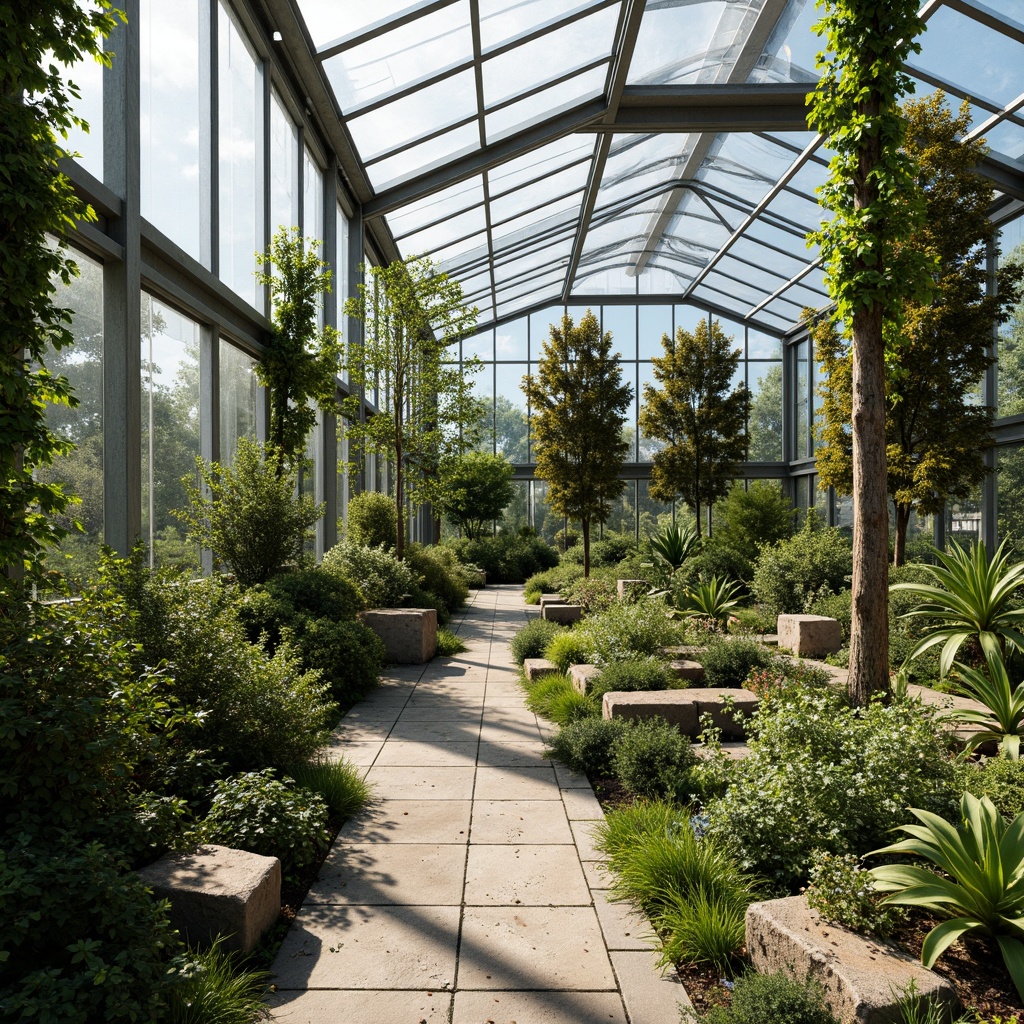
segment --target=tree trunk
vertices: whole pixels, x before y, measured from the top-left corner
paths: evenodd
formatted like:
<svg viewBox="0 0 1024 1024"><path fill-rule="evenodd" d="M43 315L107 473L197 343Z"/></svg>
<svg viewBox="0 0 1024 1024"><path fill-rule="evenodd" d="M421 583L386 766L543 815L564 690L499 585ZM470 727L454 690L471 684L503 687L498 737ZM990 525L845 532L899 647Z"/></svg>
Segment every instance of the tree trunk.
<svg viewBox="0 0 1024 1024"><path fill-rule="evenodd" d="M403 448L400 441L395 446L396 461L395 468L395 490L396 512L396 557L401 561L404 557L405 533L404 510L404 477L402 465L403 457Z"/></svg>
<svg viewBox="0 0 1024 1024"><path fill-rule="evenodd" d="M584 553L584 573L586 579L590 574L590 517L585 515L581 519Z"/></svg>
<svg viewBox="0 0 1024 1024"><path fill-rule="evenodd" d="M895 532L893 558L893 566L904 566L906 560L906 538L913 505L895 503Z"/></svg>

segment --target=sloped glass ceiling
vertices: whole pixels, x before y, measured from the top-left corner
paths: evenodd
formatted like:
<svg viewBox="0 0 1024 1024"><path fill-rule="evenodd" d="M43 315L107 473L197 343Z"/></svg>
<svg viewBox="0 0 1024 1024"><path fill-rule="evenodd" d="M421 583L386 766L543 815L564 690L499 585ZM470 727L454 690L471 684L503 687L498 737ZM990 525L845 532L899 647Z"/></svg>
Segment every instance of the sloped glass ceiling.
<svg viewBox="0 0 1024 1024"><path fill-rule="evenodd" d="M815 191L826 178L828 155L802 122L802 98L818 77L815 60L823 44L812 28L821 17L812 0L466 0L374 0L297 0L326 78L378 201L371 216L383 217L402 255L429 254L457 279L480 311L480 325L555 303L582 303L612 295L696 303L770 333L791 330L804 307L828 303L817 253L804 240L822 218ZM1002 189L1024 198L1024 4L1013 0L931 0L921 8L927 22L920 53L907 65L920 97L942 88L953 105L970 100L973 133L987 138ZM792 114L760 114L777 91Z"/></svg>

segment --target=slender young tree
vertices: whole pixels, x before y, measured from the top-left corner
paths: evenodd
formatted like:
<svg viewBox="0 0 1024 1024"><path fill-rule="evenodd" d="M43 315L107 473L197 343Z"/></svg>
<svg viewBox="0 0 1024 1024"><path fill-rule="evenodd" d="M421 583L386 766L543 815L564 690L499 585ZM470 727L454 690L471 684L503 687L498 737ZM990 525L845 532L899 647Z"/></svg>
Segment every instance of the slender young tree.
<svg viewBox="0 0 1024 1024"><path fill-rule="evenodd" d="M742 355L716 319L709 329L708 319L700 319L693 334L678 326L674 340L667 334L662 337L664 356L652 359L653 374L660 387L645 384L639 422L642 433L665 443L653 456L650 496L668 503L679 497L695 512L698 538L702 535L702 508L710 507L716 499L725 495L747 450L746 424L751 398L745 385L730 387Z"/></svg>
<svg viewBox="0 0 1024 1024"><path fill-rule="evenodd" d="M345 313L363 321L365 338L361 343L348 345L346 362L353 393L342 405L349 422L349 435L363 455L373 453L392 464L394 476L394 497L397 515L396 556L405 557L405 502L416 505L428 500L440 466L445 460L473 448L480 421L480 404L473 396L472 375L479 367L479 360L467 360L459 367L458 354L449 348L474 329L478 310L465 306L461 285L436 269L428 258L422 257L381 267L363 267L370 284L360 284L359 294L346 301ZM377 390L380 411L362 419L361 396Z"/></svg>
<svg viewBox="0 0 1024 1024"><path fill-rule="evenodd" d="M906 297L927 297L929 258L904 245L923 217L923 201L915 184L912 160L903 147L905 124L897 102L913 85L903 67L906 59L921 48L915 39L923 29L916 0L866 3L861 0L817 0L825 15L814 30L825 37L825 49L817 56L822 78L810 97L809 125L821 133L832 154L829 179L819 192L822 205L832 216L811 239L820 245L836 322L848 325L852 339L852 485L854 526L853 583L849 693L854 704L865 704L874 692L888 692L888 534L885 411L886 350L882 327L887 316L895 316Z"/></svg>
<svg viewBox="0 0 1024 1024"><path fill-rule="evenodd" d="M463 530L470 539L476 539L482 535L485 524L500 518L515 496L515 489L512 483L513 467L505 456L473 451L449 460L442 466L434 505L436 510L457 527Z"/></svg>
<svg viewBox="0 0 1024 1024"><path fill-rule="evenodd" d="M617 477L629 450L621 435L632 393L630 385L623 383L618 354L612 355L610 331L602 334L597 317L589 309L575 326L570 315L563 316L560 327L551 324L550 336L544 343L536 375L524 378L523 390L532 409L532 429L537 477L549 483L546 501L555 512L581 524L584 549L584 574L589 577L591 525L607 522L613 500L621 494L626 484Z"/></svg>
<svg viewBox="0 0 1024 1024"><path fill-rule="evenodd" d="M80 93L64 67L91 58L107 64L111 58L101 51L101 39L113 29L119 14L104 1L87 8L73 0L54 0L48 4L6 3L0 14L0 149L3 167L0 200L0 412L0 590L10 576L15 581L41 573L45 551L67 534L57 521L72 501L60 484L39 479L34 471L71 452L72 443L54 432L47 421L47 408L77 404L66 377L52 375L44 364L49 353L72 345L71 312L55 303L56 280L67 285L78 271L61 240L79 221L96 219L91 209L76 196L67 177L59 172L58 161L67 155L65 143L72 127L88 127L72 108ZM53 248L50 237L60 240Z"/></svg>
<svg viewBox="0 0 1024 1024"><path fill-rule="evenodd" d="M909 238L908 245L935 257L933 294L929 303L906 299L902 305L901 328L886 328L901 332L888 345L901 355L886 366L886 441L888 492L895 511L894 566L905 563L907 530L912 512L937 514L948 500L967 498L986 475L983 450L991 445L993 409L971 400L987 367L992 363L991 342L995 324L1006 319L1019 296L1020 268L1010 262L999 269L996 294L986 293L988 247L997 231L986 213L993 200L993 186L975 172L986 151L984 139L964 140L971 123L970 105L964 102L958 115L951 113L940 90L929 98L904 104L907 128L906 148L916 163L918 183L925 195L926 217ZM852 401L849 345L828 321L819 321L811 331L824 369L822 447L817 454L821 485L833 485L841 493L850 493L852 453L848 428Z"/></svg>
<svg viewBox="0 0 1024 1024"><path fill-rule="evenodd" d="M275 462L279 478L305 461L307 439L316 422L316 411L337 412L335 377L339 371L342 352L339 333L331 326L317 327L317 307L323 293L330 290L331 274L317 254L320 243L314 239L303 239L297 230L281 227L275 235L268 251L258 257L257 280L271 289L273 331L264 355L255 368L257 379L270 391L270 418L267 445L281 455Z"/></svg>

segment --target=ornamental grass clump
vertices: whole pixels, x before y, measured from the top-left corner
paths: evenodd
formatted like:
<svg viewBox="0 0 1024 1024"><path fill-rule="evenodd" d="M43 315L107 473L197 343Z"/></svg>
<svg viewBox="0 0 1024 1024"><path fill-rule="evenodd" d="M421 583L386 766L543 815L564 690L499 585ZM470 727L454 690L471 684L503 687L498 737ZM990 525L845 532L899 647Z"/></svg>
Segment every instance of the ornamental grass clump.
<svg viewBox="0 0 1024 1024"><path fill-rule="evenodd" d="M560 673L548 673L533 682L527 684L526 706L535 713L557 724L566 725L584 718L594 717L599 714L598 706L592 699L577 692L570 680Z"/></svg>
<svg viewBox="0 0 1024 1024"><path fill-rule="evenodd" d="M333 819L338 822L344 821L363 808L369 800L371 791L360 769L343 758L332 758L320 755L310 761L293 766L289 772L299 787L319 795L325 803Z"/></svg>
<svg viewBox="0 0 1024 1024"><path fill-rule="evenodd" d="M525 660L543 657L548 644L557 636L566 630L557 623L543 619L537 618L531 620L514 635L510 642L510 650L517 665L522 666Z"/></svg>

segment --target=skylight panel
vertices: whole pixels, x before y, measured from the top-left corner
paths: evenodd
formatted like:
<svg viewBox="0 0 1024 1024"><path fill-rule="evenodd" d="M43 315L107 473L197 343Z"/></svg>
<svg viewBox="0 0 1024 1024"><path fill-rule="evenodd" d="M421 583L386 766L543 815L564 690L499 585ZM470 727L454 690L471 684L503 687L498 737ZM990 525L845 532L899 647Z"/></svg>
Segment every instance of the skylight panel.
<svg viewBox="0 0 1024 1024"><path fill-rule="evenodd" d="M532 181L538 180L556 172L563 167L591 159L594 152L594 140L584 135L570 135L525 154L486 172L492 198Z"/></svg>
<svg viewBox="0 0 1024 1024"><path fill-rule="evenodd" d="M584 13L589 9L598 5L601 0L584 1L578 0L479 0L481 44L485 52L531 31L543 24L576 13Z"/></svg>
<svg viewBox="0 0 1024 1024"><path fill-rule="evenodd" d="M720 47L724 40L715 37L728 4L722 0L707 0L695 3L690 0L671 0L665 3L651 4L645 11L629 71L628 84L674 83L702 81L705 67L713 47ZM712 58L712 63L720 65L721 60Z"/></svg>
<svg viewBox="0 0 1024 1024"><path fill-rule="evenodd" d="M319 49L334 41L361 31L384 19L395 18L412 10L420 5L421 0L376 0L372 3L352 4L339 4L337 0L298 0L300 9L315 46Z"/></svg>
<svg viewBox="0 0 1024 1024"><path fill-rule="evenodd" d="M442 165L479 148L478 124L474 121L419 144L410 146L389 157L367 167L367 173L374 188L378 191L425 172L433 167Z"/></svg>
<svg viewBox="0 0 1024 1024"><path fill-rule="evenodd" d="M459 182L447 188L402 207L386 216L395 237L399 239L428 225L459 214L481 204L484 198L482 177L478 176L465 181Z"/></svg>

